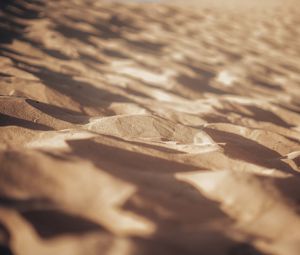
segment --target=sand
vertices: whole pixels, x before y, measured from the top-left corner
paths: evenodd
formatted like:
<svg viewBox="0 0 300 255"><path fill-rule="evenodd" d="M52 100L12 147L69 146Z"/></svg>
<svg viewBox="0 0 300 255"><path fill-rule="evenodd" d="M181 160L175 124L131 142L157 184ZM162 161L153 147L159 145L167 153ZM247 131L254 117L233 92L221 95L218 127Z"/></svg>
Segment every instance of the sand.
<svg viewBox="0 0 300 255"><path fill-rule="evenodd" d="M251 1L250 5L243 1L203 1L145 2L67 0L55 1L22 0L11 1L1 1L0 24L0 254L7 255L190 255L300 255L300 247L300 13L294 1Z"/></svg>

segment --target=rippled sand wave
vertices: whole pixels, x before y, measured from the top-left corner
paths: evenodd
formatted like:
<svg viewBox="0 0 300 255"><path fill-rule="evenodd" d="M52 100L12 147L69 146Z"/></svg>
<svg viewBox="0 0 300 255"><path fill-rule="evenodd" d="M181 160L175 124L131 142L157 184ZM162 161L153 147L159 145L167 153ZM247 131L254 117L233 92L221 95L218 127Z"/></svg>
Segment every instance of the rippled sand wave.
<svg viewBox="0 0 300 255"><path fill-rule="evenodd" d="M170 3L113 3L109 1L74 0L70 1L1 1L0 24L0 254L31 255L84 255L151 255L155 254L252 255L261 254L300 255L300 219L299 212L300 190L300 15L294 1L253 1L249 6L243 2L199 1L190 5Z"/></svg>

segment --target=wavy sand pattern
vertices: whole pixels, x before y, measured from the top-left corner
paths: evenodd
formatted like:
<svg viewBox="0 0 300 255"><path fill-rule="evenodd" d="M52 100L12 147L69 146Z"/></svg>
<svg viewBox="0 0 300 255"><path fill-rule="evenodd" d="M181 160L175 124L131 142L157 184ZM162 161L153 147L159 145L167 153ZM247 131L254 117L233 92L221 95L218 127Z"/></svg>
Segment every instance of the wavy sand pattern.
<svg viewBox="0 0 300 255"><path fill-rule="evenodd" d="M300 254L300 57L300 14L295 2L285 1L246 2L196 1L190 6L172 3L149 3L76 0L67 1L8 0L1 1L0 30L0 254L29 255L172 255L260 255L264 254L293 255Z"/></svg>

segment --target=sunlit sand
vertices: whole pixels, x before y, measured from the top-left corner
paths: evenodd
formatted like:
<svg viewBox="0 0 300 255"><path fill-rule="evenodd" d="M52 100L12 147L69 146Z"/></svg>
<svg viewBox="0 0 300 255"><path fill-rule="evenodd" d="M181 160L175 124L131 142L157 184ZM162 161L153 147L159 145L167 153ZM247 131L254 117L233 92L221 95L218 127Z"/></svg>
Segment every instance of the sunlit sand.
<svg viewBox="0 0 300 255"><path fill-rule="evenodd" d="M297 1L272 0L258 1L231 0L145 1L105 1L71 0L67 1L7 0L0 3L0 255L263 255L300 255L300 249L300 48L300 15Z"/></svg>

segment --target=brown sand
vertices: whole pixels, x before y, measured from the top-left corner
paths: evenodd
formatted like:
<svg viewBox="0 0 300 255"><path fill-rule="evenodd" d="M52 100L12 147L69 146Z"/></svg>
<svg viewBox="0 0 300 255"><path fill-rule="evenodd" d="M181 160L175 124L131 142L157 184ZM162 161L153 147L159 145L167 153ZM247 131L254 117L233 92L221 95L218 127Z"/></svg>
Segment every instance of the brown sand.
<svg viewBox="0 0 300 255"><path fill-rule="evenodd" d="M0 255L31 255L257 255L261 254L300 255L300 220L299 211L300 189L300 15L297 6L287 1L251 1L251 6L235 1L223 5L218 1L202 1L190 7L168 3L113 3L109 1L66 0L41 2L36 0L26 1L1 1L0 45Z"/></svg>

